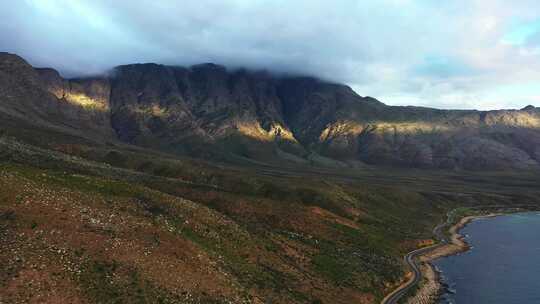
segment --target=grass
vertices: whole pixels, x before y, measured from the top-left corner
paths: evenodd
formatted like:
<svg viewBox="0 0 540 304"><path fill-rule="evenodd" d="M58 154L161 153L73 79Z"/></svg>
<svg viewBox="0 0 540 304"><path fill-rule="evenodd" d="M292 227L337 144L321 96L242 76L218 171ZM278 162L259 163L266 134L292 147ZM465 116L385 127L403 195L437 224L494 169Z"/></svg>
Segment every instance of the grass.
<svg viewBox="0 0 540 304"><path fill-rule="evenodd" d="M524 201L536 202L540 190L532 186L540 180L538 174L531 172L516 174L510 172L488 173L433 172L420 170L368 169L346 172L323 169L245 166L211 163L150 152L120 148L80 146L73 150L76 156L7 140L0 147L0 172L13 174L21 181L27 180L53 192L68 190L93 199L85 205L109 216L119 216L137 223L131 234L135 241L160 248L167 245L171 234L178 239L173 244L187 242L195 246L197 254L208 256L215 266L226 274L230 284L246 297L273 298L278 303L346 303L354 296L371 295L378 301L404 275L403 254L415 248L420 241L432 238L431 229L445 218L448 211L465 205L454 214L457 218L472 211L471 207L489 204L513 205ZM76 257L85 258L84 271L79 283L87 296L101 303L168 301L184 301L181 295L161 285L139 269L141 265L134 262L120 262L75 246ZM2 216L8 216L34 232L50 229L48 222L38 214L35 218L22 217L24 204L3 205ZM110 240L123 236L114 226L92 232ZM11 202L16 200L18 188L11 184L10 191L0 191L0 200ZM207 296L193 288L193 292L204 304L219 300L214 296ZM207 266L184 261L185 266L203 268ZM168 260L181 261L171 253ZM154 229L143 234L141 229Z"/></svg>
<svg viewBox="0 0 540 304"><path fill-rule="evenodd" d="M177 303L189 303L185 299L171 294L159 289L150 282L141 277L137 270L122 265L115 261L91 260L85 263L82 268L82 275L78 278L85 294L91 299L97 303Z"/></svg>
<svg viewBox="0 0 540 304"><path fill-rule="evenodd" d="M380 290L382 287L380 283L397 280L403 273L400 263L393 258L396 254L391 239L386 239L381 231L376 231L377 228L365 227L358 229L343 225L334 224L336 239L335 241L324 241L319 244L320 251L313 259L315 269L339 286L351 287L364 291Z"/></svg>

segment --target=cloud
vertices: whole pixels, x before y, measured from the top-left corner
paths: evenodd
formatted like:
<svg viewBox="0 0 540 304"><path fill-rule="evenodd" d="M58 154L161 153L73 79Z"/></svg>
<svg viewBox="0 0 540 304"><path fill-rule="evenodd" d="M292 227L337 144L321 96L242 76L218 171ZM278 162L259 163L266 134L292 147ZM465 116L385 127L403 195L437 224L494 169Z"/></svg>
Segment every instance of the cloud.
<svg viewBox="0 0 540 304"><path fill-rule="evenodd" d="M0 50L17 53L35 65L55 67L68 76L100 73L116 65L137 62L155 62L179 65L188 65L204 62L216 62L232 67L262 68L280 72L312 75L349 84L362 95L371 95L391 104L410 103L429 106L455 108L480 108L522 106L524 102L540 104L536 97L540 95L540 64L538 32L531 30L540 19L540 2L529 0L506 1L500 0L452 0L448 1L402 0L355 1L351 0L324 1L320 0L270 0L126 1L22 0L10 3L0 2ZM529 83L527 90L510 90L498 95L491 94L501 87L518 87L522 83Z"/></svg>

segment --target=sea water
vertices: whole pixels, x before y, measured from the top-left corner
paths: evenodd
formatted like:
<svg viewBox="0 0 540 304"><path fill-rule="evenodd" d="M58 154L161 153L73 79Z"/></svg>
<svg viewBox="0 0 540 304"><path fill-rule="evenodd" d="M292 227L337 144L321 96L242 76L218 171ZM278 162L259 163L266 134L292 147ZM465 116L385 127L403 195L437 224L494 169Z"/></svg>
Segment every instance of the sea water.
<svg viewBox="0 0 540 304"><path fill-rule="evenodd" d="M478 304L509 304L540 303L540 213L521 213L492 218L480 219L474 221L461 230L461 234L465 236L472 249L461 254L440 259L434 262L435 267L440 270L442 279L447 286L447 291L442 297L439 303Z"/></svg>

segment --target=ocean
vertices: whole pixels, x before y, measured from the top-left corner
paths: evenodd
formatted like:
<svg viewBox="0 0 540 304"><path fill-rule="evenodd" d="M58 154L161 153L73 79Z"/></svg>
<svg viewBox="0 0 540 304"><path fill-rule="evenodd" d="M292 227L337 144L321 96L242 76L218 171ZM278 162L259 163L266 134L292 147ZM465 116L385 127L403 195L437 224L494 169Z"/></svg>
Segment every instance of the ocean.
<svg viewBox="0 0 540 304"><path fill-rule="evenodd" d="M440 259L433 263L442 273L442 279L448 286L449 292L445 293L439 303L478 304L507 304L540 303L540 212L505 215L493 218L479 219L474 221L461 230L461 234L466 236L466 240L473 248L469 251L461 254Z"/></svg>

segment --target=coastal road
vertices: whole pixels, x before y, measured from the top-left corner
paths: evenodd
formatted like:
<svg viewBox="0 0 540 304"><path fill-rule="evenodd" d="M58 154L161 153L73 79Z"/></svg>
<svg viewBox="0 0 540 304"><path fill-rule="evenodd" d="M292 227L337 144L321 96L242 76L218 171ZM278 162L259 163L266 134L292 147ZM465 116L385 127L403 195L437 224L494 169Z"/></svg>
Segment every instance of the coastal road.
<svg viewBox="0 0 540 304"><path fill-rule="evenodd" d="M440 242L431 246L418 249L408 253L404 258L406 264L411 268L413 275L408 281L400 286L382 300L381 304L396 304L408 292L419 283L422 278L422 274L416 261L416 258L425 253L432 250L449 243L451 241L445 236L444 229L451 225L450 221L453 214L457 209L455 209L447 213L447 218L446 222L440 224L433 229L433 233L436 239ZM504 208L508 210L514 210L533 208L537 209L539 207L535 205L516 205L512 206L498 205L487 205L483 206L468 207L471 209L475 209L482 210L494 208Z"/></svg>
<svg viewBox="0 0 540 304"><path fill-rule="evenodd" d="M422 274L420 270L419 266L416 261L416 258L421 255L438 247L445 245L448 241L444 235L443 230L448 225L448 221L444 223L440 224L434 228L433 233L440 242L440 243L430 246L419 249L413 251L408 253L404 258L405 263L411 268L413 275L407 282L403 284L382 300L381 304L395 304L412 288L418 284L422 278Z"/></svg>

